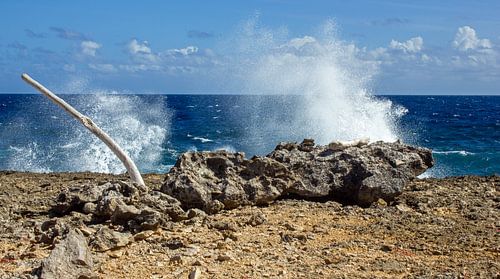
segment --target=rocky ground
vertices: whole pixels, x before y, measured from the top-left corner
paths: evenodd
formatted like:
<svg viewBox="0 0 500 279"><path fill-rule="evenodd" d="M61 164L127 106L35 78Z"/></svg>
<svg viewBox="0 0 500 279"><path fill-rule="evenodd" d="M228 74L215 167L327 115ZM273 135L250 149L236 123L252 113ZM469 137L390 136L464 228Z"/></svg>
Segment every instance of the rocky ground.
<svg viewBox="0 0 500 279"><path fill-rule="evenodd" d="M210 215L199 213L187 220L167 223L154 230L144 230L134 234L110 223L101 224L98 233L116 233L114 243L98 243L91 239L92 273L87 277L106 278L404 278L408 277L427 278L498 278L500 273L500 176L486 177L461 177L441 179L417 179L406 185L402 194L389 203L381 199L366 208L333 202L280 199L267 206L244 206ZM75 185L102 184L107 181L126 180L127 177L88 173L56 173L44 174L0 172L0 278L30 278L39 273L40 264L62 240L56 237L50 242L42 227L59 219L49 213L61 191ZM74 226L82 236L96 235L96 228L77 222L83 218L81 213L73 212L64 219L70 223L74 220ZM160 189L166 175L150 174L144 176L148 187Z"/></svg>

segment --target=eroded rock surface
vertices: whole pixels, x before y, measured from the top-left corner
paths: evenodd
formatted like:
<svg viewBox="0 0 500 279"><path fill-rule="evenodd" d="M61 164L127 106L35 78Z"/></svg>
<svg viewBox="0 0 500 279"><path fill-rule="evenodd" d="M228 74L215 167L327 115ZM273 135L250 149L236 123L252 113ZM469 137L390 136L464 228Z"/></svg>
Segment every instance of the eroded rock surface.
<svg viewBox="0 0 500 279"><path fill-rule="evenodd" d="M209 213L215 213L225 208L229 209L248 204L266 204L276 199L293 184L298 182L298 178L283 164L273 159L264 157L255 157L246 161L243 153L232 153L225 151L218 151L214 152L189 152L182 154L166 178L161 191L178 199L185 208L199 208Z"/></svg>
<svg viewBox="0 0 500 279"><path fill-rule="evenodd" d="M241 205L269 203L283 196L291 194L304 198L319 198L326 197L366 206L380 199L391 200L401 193L404 185L433 165L431 150L414 147L397 142L393 143L377 142L370 144L362 141L346 144L337 142L324 146L315 145L313 140L307 139L300 144L287 142L279 144L276 149L265 157L254 157L248 160L244 158L244 153L232 153L224 151L208 152L189 152L182 155L167 176L161 190L165 193L178 199L184 208L199 208L211 213L224 209L234 208Z"/></svg>
<svg viewBox="0 0 500 279"><path fill-rule="evenodd" d="M40 278L48 279L65 278L93 278L92 274L93 262L91 253L88 247L86 239L81 232L74 230L70 230L64 239L59 243L55 247L50 254L49 257L43 260L41 267Z"/></svg>
<svg viewBox="0 0 500 279"><path fill-rule="evenodd" d="M182 209L181 204L178 200L161 192L152 190L133 184L120 181L116 181L98 185L84 185L66 190L59 194L56 204L52 208L52 212L58 215L66 215L69 211L85 213L89 219L87 223L100 223L108 221L115 225L119 225L133 232L145 230L153 230L165 224L170 221L180 221L188 218L188 214Z"/></svg>
<svg viewBox="0 0 500 279"><path fill-rule="evenodd" d="M306 198L331 196L336 199L366 206L380 199L391 200L401 193L405 184L410 180L421 174L434 165L430 149L415 147L397 142L393 143L377 142L370 144L360 141L355 144L348 144L332 143L326 146L315 146L312 140L306 140L300 144L288 143L281 143L267 156L287 166L290 172L301 178L287 192Z"/></svg>

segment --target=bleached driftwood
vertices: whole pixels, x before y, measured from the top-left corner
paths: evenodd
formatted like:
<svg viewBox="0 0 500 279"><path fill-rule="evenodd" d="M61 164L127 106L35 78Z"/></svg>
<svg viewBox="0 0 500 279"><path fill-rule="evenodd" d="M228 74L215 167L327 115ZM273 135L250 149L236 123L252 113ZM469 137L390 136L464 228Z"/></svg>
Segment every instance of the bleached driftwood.
<svg viewBox="0 0 500 279"><path fill-rule="evenodd" d="M42 85L27 74L22 74L22 79L35 88L56 104L61 107L67 112L82 123L83 125L107 145L116 156L121 160L130 176L132 181L142 186L145 185L141 175L135 164L131 159L112 138L101 129L88 117L82 114Z"/></svg>

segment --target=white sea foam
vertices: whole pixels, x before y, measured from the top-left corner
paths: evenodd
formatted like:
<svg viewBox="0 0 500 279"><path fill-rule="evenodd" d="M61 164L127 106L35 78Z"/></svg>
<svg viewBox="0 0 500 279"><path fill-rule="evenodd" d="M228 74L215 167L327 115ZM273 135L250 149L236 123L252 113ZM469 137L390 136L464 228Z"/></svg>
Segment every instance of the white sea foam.
<svg viewBox="0 0 500 279"><path fill-rule="evenodd" d="M213 140L207 138L199 137L194 137L191 139L196 140L197 140L203 143L213 142Z"/></svg>
<svg viewBox="0 0 500 279"><path fill-rule="evenodd" d="M45 161L50 161L53 156L52 152L45 150L39 146L35 141L25 146L9 146L12 155L9 161L8 166L9 169L23 171L29 171L39 173L44 173L52 171L49 166L42 163Z"/></svg>
<svg viewBox="0 0 500 279"><path fill-rule="evenodd" d="M93 95L90 99L86 95L79 103L92 104L88 115L121 146L138 165L139 169L152 170L156 169L161 160L162 145L168 135L170 120L170 116L164 107L164 102L147 103L138 96L116 95ZM85 130L81 129L72 141L83 143L78 151L80 157L73 162L79 169L83 169L100 172L119 173L125 171L123 165L109 149L98 139ZM160 96L156 98L164 98Z"/></svg>
<svg viewBox="0 0 500 279"><path fill-rule="evenodd" d="M218 147L213 150L216 151L220 151L222 150L233 153L236 153L237 151L233 146L229 145L224 145L219 147Z"/></svg>
<svg viewBox="0 0 500 279"><path fill-rule="evenodd" d="M446 154L444 155L452 154L456 154L464 156L473 155L476 153L466 151L464 150L460 150L442 151L435 151L434 149L433 153L438 154Z"/></svg>
<svg viewBox="0 0 500 279"><path fill-rule="evenodd" d="M338 37L334 22L328 21L316 35L299 38L288 38L286 30L273 31L259 26L258 19L253 19L242 25L232 46L237 54L228 63L235 82L234 86L245 93L260 94L297 95L300 99L300 106L289 107L279 103L270 111L261 112L254 120L251 137L266 139L268 135L287 140L313 137L320 143L325 144L333 140L350 140L367 137L373 140L395 141L398 137L395 121L407 112L407 109L392 104L389 100L373 97L369 90L373 77L377 71L377 64L359 58L359 49L351 43L345 42ZM291 118L283 119L282 115L292 115Z"/></svg>
<svg viewBox="0 0 500 279"><path fill-rule="evenodd" d="M94 94L79 95L76 99L72 97L70 103L84 114L88 116L100 127L113 138L136 163L141 171L157 171L162 158L162 146L169 134L170 114L165 107L165 96L149 96L155 99L147 101L139 96L110 94L117 92L103 91L93 91L81 89L75 93L85 92ZM88 171L108 173L121 173L126 171L119 159L110 151L108 147L73 119L61 119L66 127L61 130L53 142L35 143L25 146L11 147L12 151L9 161L9 167L13 169L36 172L55 171Z"/></svg>

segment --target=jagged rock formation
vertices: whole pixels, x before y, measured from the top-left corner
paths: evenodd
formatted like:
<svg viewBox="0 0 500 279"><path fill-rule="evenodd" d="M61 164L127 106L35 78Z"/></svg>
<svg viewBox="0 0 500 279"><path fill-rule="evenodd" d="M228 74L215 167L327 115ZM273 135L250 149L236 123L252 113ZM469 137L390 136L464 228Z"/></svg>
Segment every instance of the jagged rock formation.
<svg viewBox="0 0 500 279"><path fill-rule="evenodd" d="M410 146L398 142L392 143L359 141L347 143L335 142L325 146L315 145L313 140L305 140L301 144L287 142L281 143L268 156L245 159L244 153L232 153L224 151L208 152L188 152L181 155L176 164L167 175L160 191L133 183L114 181L96 185L88 184L68 188L59 194L50 213L63 218L54 218L44 222L38 231L37 241L56 245L49 258L43 262L40 273L43 278L74 277L89 278L93 267L90 251L101 252L111 251L126 246L133 241L146 238L159 228L167 226L173 222L194 218L203 219L207 213L215 213L223 209L229 209L244 205L254 205L267 204L279 198L291 195L302 198L320 198L336 200L366 206L380 199L391 200L401 193L406 183L433 165L431 150ZM248 222L257 224L266 221L255 219Z"/></svg>
<svg viewBox="0 0 500 279"><path fill-rule="evenodd" d="M123 226L133 232L145 230L153 230L170 221L180 221L188 218L188 213L182 209L181 204L178 200L158 191L150 191L146 187L140 186L134 183L128 183L119 181L105 183L101 185L86 185L78 187L74 187L60 193L57 199L57 203L52 208L53 213L60 215L67 214L72 211L80 212L90 216L91 222L103 222L107 220L114 224Z"/></svg>
<svg viewBox="0 0 500 279"><path fill-rule="evenodd" d="M410 180L422 173L433 164L431 151L424 148L414 147L398 142L393 143L377 142L370 144L364 141L349 143L335 142L325 146L316 146L313 140L307 139L300 144L294 143L280 143L267 157L254 157L248 160L244 158L244 153L230 153L225 151L207 152L189 152L182 155L165 179L161 191L179 200L184 208L199 208L210 213L243 205L268 203L280 197L291 194L305 198L315 198L326 197L366 206L379 199L391 200L401 193L403 186Z"/></svg>
<svg viewBox="0 0 500 279"><path fill-rule="evenodd" d="M46 279L67 278L95 278L92 273L93 264L92 256L87 244L87 241L81 232L74 230L70 230L66 236L61 242L57 244L48 257L42 263L40 270L40 278Z"/></svg>

